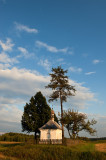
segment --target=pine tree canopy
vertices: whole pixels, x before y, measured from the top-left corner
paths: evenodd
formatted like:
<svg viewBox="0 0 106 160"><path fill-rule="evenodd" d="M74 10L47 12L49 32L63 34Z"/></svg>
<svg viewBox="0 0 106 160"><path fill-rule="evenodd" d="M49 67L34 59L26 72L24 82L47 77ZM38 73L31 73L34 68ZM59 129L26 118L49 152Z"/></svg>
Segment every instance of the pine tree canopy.
<svg viewBox="0 0 106 160"><path fill-rule="evenodd" d="M61 97L62 102L66 101L68 96L74 96L75 91L76 91L74 87L75 86L70 85L68 81L68 76L64 75L67 73L67 70L63 70L61 67L61 66L56 67L58 68L52 68L52 73L50 73L51 78L50 82L46 88L52 88L50 89L54 90L52 94L50 95L49 100L49 101L58 100L56 99Z"/></svg>
<svg viewBox="0 0 106 160"><path fill-rule="evenodd" d="M21 125L22 123L22 129L23 131L32 132L39 133L39 128L45 124L49 119L50 121L51 113L51 109L48 104L47 105L46 99L42 94L41 92L37 92L35 96L31 97L29 104L27 102L24 108L24 112L22 118ZM54 117L56 121L58 121L56 115L54 116L56 117Z"/></svg>

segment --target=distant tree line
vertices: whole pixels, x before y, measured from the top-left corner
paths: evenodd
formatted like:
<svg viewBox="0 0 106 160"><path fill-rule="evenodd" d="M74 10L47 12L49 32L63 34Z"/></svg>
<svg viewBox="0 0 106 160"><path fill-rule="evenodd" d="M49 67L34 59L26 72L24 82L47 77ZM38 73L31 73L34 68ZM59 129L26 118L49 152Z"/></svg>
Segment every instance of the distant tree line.
<svg viewBox="0 0 106 160"><path fill-rule="evenodd" d="M93 141L102 140L106 140L106 137L101 137L99 138L89 138L89 140Z"/></svg>
<svg viewBox="0 0 106 160"><path fill-rule="evenodd" d="M0 135L0 141L8 141L12 142L10 141L21 142L28 142L33 140L34 138L34 136L33 135L29 135L20 133L16 133L10 132L11 133L6 133L2 135Z"/></svg>

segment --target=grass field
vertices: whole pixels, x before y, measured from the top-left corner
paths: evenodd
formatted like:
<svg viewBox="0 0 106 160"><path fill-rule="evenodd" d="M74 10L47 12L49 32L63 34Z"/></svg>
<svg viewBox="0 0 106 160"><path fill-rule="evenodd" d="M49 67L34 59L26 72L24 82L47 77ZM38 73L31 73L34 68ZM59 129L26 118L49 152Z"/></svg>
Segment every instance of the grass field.
<svg viewBox="0 0 106 160"><path fill-rule="evenodd" d="M94 142L83 142L78 144L65 146L61 145L38 145L23 143L4 142L0 142L0 160L106 160L106 141L98 141Z"/></svg>

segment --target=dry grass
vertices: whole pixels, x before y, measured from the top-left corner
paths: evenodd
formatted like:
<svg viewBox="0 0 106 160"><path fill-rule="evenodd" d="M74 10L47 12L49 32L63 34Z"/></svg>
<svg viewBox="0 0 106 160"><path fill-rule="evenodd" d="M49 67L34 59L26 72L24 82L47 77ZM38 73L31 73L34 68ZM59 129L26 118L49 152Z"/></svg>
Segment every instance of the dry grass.
<svg viewBox="0 0 106 160"><path fill-rule="evenodd" d="M19 160L16 158L12 157L8 157L4 155L1 153L0 154L0 160Z"/></svg>
<svg viewBox="0 0 106 160"><path fill-rule="evenodd" d="M68 139L68 144L67 146L55 145L42 145L20 144L20 142L1 142L0 140L0 160L18 160L25 159L32 160L35 156L35 159L40 160L44 159L47 160L53 159L58 160L62 160L64 159L69 160L70 158L75 160L77 158L78 160L80 159L89 160L93 158L93 159L104 160L106 159L106 147L106 143L101 142L96 144L91 142L77 141L69 141ZM100 152L95 152L95 151L99 151ZM105 153L101 153L104 152L105 152Z"/></svg>
<svg viewBox="0 0 106 160"><path fill-rule="evenodd" d="M8 157L3 154L0 152L0 160L19 160L16 158L12 157ZM22 142L10 142L4 141L0 141L1 146L3 144L18 144Z"/></svg>
<svg viewBox="0 0 106 160"><path fill-rule="evenodd" d="M97 151L106 152L106 143L98 143L100 144L95 144L96 148Z"/></svg>
<svg viewBox="0 0 106 160"><path fill-rule="evenodd" d="M0 141L0 144L18 144L23 142L10 142L4 141Z"/></svg>
<svg viewBox="0 0 106 160"><path fill-rule="evenodd" d="M82 144L85 144L85 141L81 140L74 140L66 138L68 139L65 140L66 146L70 146Z"/></svg>

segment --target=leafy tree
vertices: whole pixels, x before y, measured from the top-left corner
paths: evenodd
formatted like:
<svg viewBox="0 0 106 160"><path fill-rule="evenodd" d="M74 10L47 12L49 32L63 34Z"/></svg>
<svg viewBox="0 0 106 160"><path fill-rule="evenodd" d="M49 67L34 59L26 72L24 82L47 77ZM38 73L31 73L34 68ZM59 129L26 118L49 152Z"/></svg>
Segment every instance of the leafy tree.
<svg viewBox="0 0 106 160"><path fill-rule="evenodd" d="M67 70L63 70L61 67L61 66L56 67L58 68L52 68L52 73L48 74L51 76L50 84L49 82L48 86L45 87L48 88L52 88L50 89L54 90L52 94L51 94L49 98L49 102L52 101L57 100L58 98L60 99L61 109L61 119L63 116L63 102L66 102L68 96L74 96L74 92L76 91L74 87L74 86L69 85L68 78L69 77L65 75L67 72ZM62 125L62 138L64 138L64 131L63 122Z"/></svg>
<svg viewBox="0 0 106 160"><path fill-rule="evenodd" d="M51 109L48 104L47 105L46 99L42 94L41 92L37 92L35 96L31 97L29 104L27 102L24 108L24 111L21 122L22 126L22 131L25 132L23 131L31 132L35 132L35 140L36 138L36 134L39 133L39 128L42 126L50 119L51 115ZM56 118L56 114L55 117L54 117L56 121L58 121L57 116Z"/></svg>
<svg viewBox="0 0 106 160"><path fill-rule="evenodd" d="M87 120L87 115L83 113L73 112L75 111L67 110L69 111L64 111L63 118L61 120L63 124L64 124L68 131L70 138L73 138L74 139L78 137L78 133L83 130L84 130L89 133L89 134L94 135L94 133L97 131L90 126L92 126L97 123L93 118L91 121Z"/></svg>

